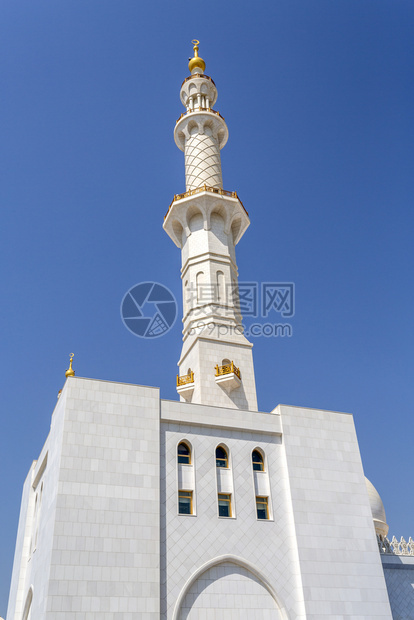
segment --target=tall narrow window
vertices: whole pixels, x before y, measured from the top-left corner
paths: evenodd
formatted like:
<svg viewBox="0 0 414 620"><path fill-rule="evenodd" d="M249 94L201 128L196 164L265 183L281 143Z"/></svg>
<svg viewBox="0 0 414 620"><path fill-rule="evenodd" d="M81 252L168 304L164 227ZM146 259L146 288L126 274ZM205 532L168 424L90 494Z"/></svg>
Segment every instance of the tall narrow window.
<svg viewBox="0 0 414 620"><path fill-rule="evenodd" d="M178 445L177 452L177 457L178 463L185 464L191 464L191 452L189 447L186 443L182 442Z"/></svg>
<svg viewBox="0 0 414 620"><path fill-rule="evenodd" d="M222 446L218 446L216 449L216 467L227 468L228 468L228 456L227 452Z"/></svg>
<svg viewBox="0 0 414 620"><path fill-rule="evenodd" d="M39 496L38 506L37 513L37 517L35 525L34 549L38 548L37 547L38 535L40 519L42 501L43 491L43 482L42 482L40 491Z"/></svg>
<svg viewBox="0 0 414 620"><path fill-rule="evenodd" d="M192 491L179 490L178 495L178 502L179 508L178 510L179 514L186 514L188 515L193 514L192 498L193 494Z"/></svg>
<svg viewBox="0 0 414 620"><path fill-rule="evenodd" d="M32 525L32 532L29 550L29 555L31 555L33 551L34 551L36 547L35 542L35 536L37 520L38 504L38 494L36 494L35 499L35 504L33 520Z"/></svg>
<svg viewBox="0 0 414 620"><path fill-rule="evenodd" d="M186 280L184 284L183 302L184 306L184 313L185 315L187 311L187 307L190 300L189 301L188 290L188 280ZM190 308L191 310L191 305Z"/></svg>
<svg viewBox="0 0 414 620"><path fill-rule="evenodd" d="M230 494L218 493L218 506L219 516L222 517L230 517L232 516L231 505L231 496Z"/></svg>
<svg viewBox="0 0 414 620"><path fill-rule="evenodd" d="M203 272L199 272L196 276L196 285L197 299L197 303L201 302L203 298L203 278L204 274Z"/></svg>
<svg viewBox="0 0 414 620"><path fill-rule="evenodd" d="M222 271L218 271L216 275L217 277L217 301L224 303L225 301L225 285L224 274Z"/></svg>
<svg viewBox="0 0 414 620"><path fill-rule="evenodd" d="M268 520L269 518L268 503L268 497L258 496L257 495L256 500L257 518L260 520Z"/></svg>
<svg viewBox="0 0 414 620"><path fill-rule="evenodd" d="M264 462L263 457L258 450L254 450L252 453L252 458L253 470L256 471L264 471Z"/></svg>

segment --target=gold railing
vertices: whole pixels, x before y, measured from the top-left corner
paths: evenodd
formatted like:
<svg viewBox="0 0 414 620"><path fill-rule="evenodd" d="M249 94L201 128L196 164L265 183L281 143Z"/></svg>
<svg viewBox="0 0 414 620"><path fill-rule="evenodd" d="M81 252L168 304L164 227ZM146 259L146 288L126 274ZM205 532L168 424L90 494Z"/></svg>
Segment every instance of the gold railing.
<svg viewBox="0 0 414 620"><path fill-rule="evenodd" d="M194 382L194 372L189 373L191 374L181 376L177 375L177 387L188 384Z"/></svg>
<svg viewBox="0 0 414 620"><path fill-rule="evenodd" d="M208 186L204 184L204 185L198 188L179 194L175 194L173 200L169 206L168 211L164 217L164 221L165 220L174 202L182 199L205 191L238 199L239 202L248 217L248 213L239 197L238 196L236 191L233 192L214 187Z"/></svg>
<svg viewBox="0 0 414 620"><path fill-rule="evenodd" d="M201 107L191 110L187 110L187 112L183 112L178 119L177 118L176 124L185 116L192 113L199 112L209 112L219 116L223 121L225 120L223 116L217 111L209 107Z"/></svg>
<svg viewBox="0 0 414 620"><path fill-rule="evenodd" d="M181 88L183 85L183 84L192 79L197 77L209 80L215 87L215 84L212 78L209 76L205 74L200 74L196 73L198 74L193 74L185 78L183 82L182 83Z"/></svg>
<svg viewBox="0 0 414 620"><path fill-rule="evenodd" d="M215 370L216 368L216 377L228 374L233 373L241 380L241 375L240 370L239 368L235 366L233 361L230 362L232 363L222 366L216 365Z"/></svg>
<svg viewBox="0 0 414 620"><path fill-rule="evenodd" d="M205 185L200 187L186 192L181 194L176 194L173 201L180 200L186 197L194 195L201 192L206 191L235 198L238 198L236 190L232 192L230 191L224 190L221 188L212 187Z"/></svg>

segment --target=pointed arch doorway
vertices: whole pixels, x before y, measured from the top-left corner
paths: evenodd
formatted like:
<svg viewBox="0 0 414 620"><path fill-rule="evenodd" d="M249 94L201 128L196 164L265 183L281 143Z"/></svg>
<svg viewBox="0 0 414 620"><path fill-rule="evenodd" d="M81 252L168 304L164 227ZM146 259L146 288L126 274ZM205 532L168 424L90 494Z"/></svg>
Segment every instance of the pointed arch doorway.
<svg viewBox="0 0 414 620"><path fill-rule="evenodd" d="M206 620L215 620L220 617L226 617L225 612L233 620L249 620L253 617L257 620L288 620L287 613L273 589L264 576L256 568L240 558L233 556L222 556L209 562L196 571L185 585L177 601L174 612L173 620L197 620L201 617Z"/></svg>

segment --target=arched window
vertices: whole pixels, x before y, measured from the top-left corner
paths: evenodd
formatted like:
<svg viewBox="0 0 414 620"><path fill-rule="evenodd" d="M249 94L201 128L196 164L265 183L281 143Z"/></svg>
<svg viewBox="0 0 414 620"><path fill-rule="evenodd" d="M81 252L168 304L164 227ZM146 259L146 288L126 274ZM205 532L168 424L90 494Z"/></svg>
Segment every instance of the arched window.
<svg viewBox="0 0 414 620"><path fill-rule="evenodd" d="M219 445L216 449L216 467L221 468L228 468L228 456L227 452L224 447L220 446Z"/></svg>
<svg viewBox="0 0 414 620"><path fill-rule="evenodd" d="M189 447L186 443L182 442L178 445L177 452L177 457L178 463L185 464L191 464L191 451Z"/></svg>
<svg viewBox="0 0 414 620"><path fill-rule="evenodd" d="M264 471L264 460L262 455L258 450L254 450L252 453L252 460L253 470L256 471Z"/></svg>

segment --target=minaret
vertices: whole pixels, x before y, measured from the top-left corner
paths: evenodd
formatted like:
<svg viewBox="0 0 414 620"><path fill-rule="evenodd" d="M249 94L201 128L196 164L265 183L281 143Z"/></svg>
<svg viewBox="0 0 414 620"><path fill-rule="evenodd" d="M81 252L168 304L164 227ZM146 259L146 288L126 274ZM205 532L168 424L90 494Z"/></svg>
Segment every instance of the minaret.
<svg viewBox="0 0 414 620"><path fill-rule="evenodd" d="M235 191L223 190L220 151L228 140L228 131L224 118L212 108L217 99L217 89L212 79L205 74L205 61L198 56L198 40L193 40L194 56L189 63L190 74L181 85L180 98L186 110L177 121L174 133L175 142L185 155L186 193L175 195L164 221L164 229L182 252L183 312L183 345L177 378L177 390L182 400L194 403L258 411L251 344L243 334L238 297L238 272L235 253L235 248L250 223L249 217Z"/></svg>

